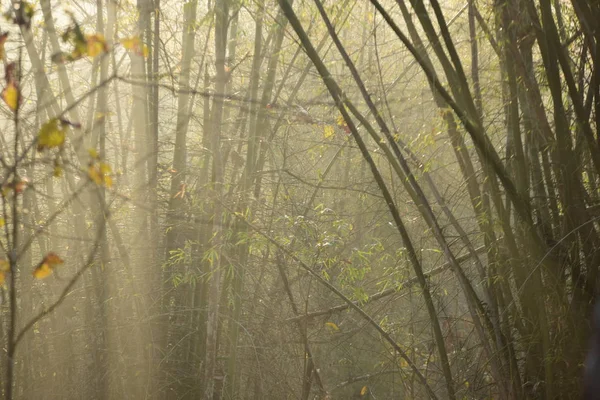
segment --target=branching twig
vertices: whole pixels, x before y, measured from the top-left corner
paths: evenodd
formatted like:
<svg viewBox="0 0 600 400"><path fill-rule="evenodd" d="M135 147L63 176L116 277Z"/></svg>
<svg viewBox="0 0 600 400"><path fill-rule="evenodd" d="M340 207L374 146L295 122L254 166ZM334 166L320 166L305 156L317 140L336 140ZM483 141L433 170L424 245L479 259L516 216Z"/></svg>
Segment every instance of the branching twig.
<svg viewBox="0 0 600 400"><path fill-rule="evenodd" d="M368 303L378 300L398 292L399 290L410 288L418 282L417 278L413 277L401 283L395 287L381 291L372 295L365 301L355 301L354 304L363 306ZM326 309L312 312L286 319L284 322L294 322L305 319L309 319L337 312L343 311L351 307L347 304L342 304ZM442 265L424 273L427 278L430 278L439 274L451 268L451 264L447 262ZM472 254L470 253L457 258L456 262L461 263L471 258ZM479 253L486 251L488 247L482 246L474 250Z"/></svg>
<svg viewBox="0 0 600 400"><path fill-rule="evenodd" d="M427 380L413 361L394 339L370 316L365 311L346 296L338 289L326 280L279 242L247 220L244 216L231 210L227 206L223 205L223 207L244 223L251 229L262 236L279 249L291 259L295 261L300 267L316 278L316 280L341 299L347 304L380 333L383 338L390 344L401 358L405 360L414 373L417 378L427 391L431 398L437 399L435 393L427 381Z"/></svg>
<svg viewBox="0 0 600 400"><path fill-rule="evenodd" d="M17 258L20 258L28 249L31 245L33 241L37 238L39 234L45 230L58 216L62 214L71 203L78 198L78 196L88 185L90 181L88 180L85 184L81 185L76 191L72 193L71 197L63 202L56 210L41 226L37 227L33 235L30 236L18 253Z"/></svg>
<svg viewBox="0 0 600 400"><path fill-rule="evenodd" d="M65 287L58 298L54 303L34 317L21 329L13 343L13 349L15 349L25 335L36 323L59 307L69 294L71 290L87 270L94 265L94 258L101 243L100 239L106 227L106 222L103 222L101 226L99 227L96 240L93 247L88 255L85 265L78 271L74 275Z"/></svg>

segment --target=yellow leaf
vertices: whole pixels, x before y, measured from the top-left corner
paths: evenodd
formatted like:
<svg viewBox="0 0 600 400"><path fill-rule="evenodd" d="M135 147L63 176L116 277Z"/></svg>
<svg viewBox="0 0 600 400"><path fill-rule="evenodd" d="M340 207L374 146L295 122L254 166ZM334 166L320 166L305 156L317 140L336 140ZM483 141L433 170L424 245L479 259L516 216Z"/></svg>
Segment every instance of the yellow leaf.
<svg viewBox="0 0 600 400"><path fill-rule="evenodd" d="M5 274L4 272L0 272L0 285L3 285L5 282Z"/></svg>
<svg viewBox="0 0 600 400"><path fill-rule="evenodd" d="M124 48L130 51L132 51L136 54L140 56L147 57L149 53L148 47L144 44L143 44L138 36L133 36L133 37L121 39L120 41Z"/></svg>
<svg viewBox="0 0 600 400"><path fill-rule="evenodd" d="M325 325L329 327L332 331L339 331L339 328L335 323L331 322L326 322Z"/></svg>
<svg viewBox="0 0 600 400"><path fill-rule="evenodd" d="M87 52L90 57L95 57L109 50L104 37L102 34L97 33L95 34L89 35L86 37L87 45Z"/></svg>
<svg viewBox="0 0 600 400"><path fill-rule="evenodd" d="M366 394L368 389L367 386L363 386L360 392L360 395L363 396Z"/></svg>
<svg viewBox="0 0 600 400"><path fill-rule="evenodd" d="M62 176L63 172L63 170L61 166L60 165L56 165L54 166L53 175L54 177L59 178Z"/></svg>
<svg viewBox="0 0 600 400"><path fill-rule="evenodd" d="M93 161L90 164L88 168L88 176L92 181L98 185L103 185L109 189L112 185L113 181L111 175L111 168L108 164L101 162L99 164Z"/></svg>
<svg viewBox="0 0 600 400"><path fill-rule="evenodd" d="M100 171L103 175L107 175L111 173L111 167L106 163L100 163L99 169L100 167Z"/></svg>
<svg viewBox="0 0 600 400"><path fill-rule="evenodd" d="M4 218L0 218L0 228L4 226L5 224L6 223Z"/></svg>
<svg viewBox="0 0 600 400"><path fill-rule="evenodd" d="M73 51L68 55L67 59L70 61L74 61L84 57L87 52L87 42L78 40L75 40L75 47Z"/></svg>
<svg viewBox="0 0 600 400"><path fill-rule="evenodd" d="M88 176L92 181L98 185L102 185L102 179L100 175L100 172L96 165L93 164L88 167Z"/></svg>
<svg viewBox="0 0 600 400"><path fill-rule="evenodd" d="M0 272L6 272L10 270L10 264L8 260L3 259L1 260L0 261Z"/></svg>
<svg viewBox="0 0 600 400"><path fill-rule="evenodd" d="M66 135L66 128L58 119L54 118L44 124L40 129L38 136L37 149L39 151L43 151L43 150L62 146L64 143Z"/></svg>
<svg viewBox="0 0 600 400"><path fill-rule="evenodd" d="M105 176L104 179L104 184L106 188L111 188L113 183L113 181L111 177L109 176Z"/></svg>
<svg viewBox="0 0 600 400"><path fill-rule="evenodd" d="M403 368L408 368L408 363L405 359L401 359L400 362L400 367Z"/></svg>
<svg viewBox="0 0 600 400"><path fill-rule="evenodd" d="M335 133L335 129L334 127L330 125L326 125L324 128L324 138L327 139L332 138Z"/></svg>
<svg viewBox="0 0 600 400"><path fill-rule="evenodd" d="M133 37L121 39L120 42L123 46L125 49L135 51L139 48L141 42L138 36L133 36Z"/></svg>
<svg viewBox="0 0 600 400"><path fill-rule="evenodd" d="M96 150L97 149L91 148L89 149L88 150L88 154L89 154L91 158L96 159L100 158L98 154Z"/></svg>
<svg viewBox="0 0 600 400"><path fill-rule="evenodd" d="M10 82L5 88L1 95L3 99L11 110L14 111L17 109L19 95L18 90L16 86L13 82Z"/></svg>
<svg viewBox="0 0 600 400"><path fill-rule="evenodd" d="M42 263L41 265L36 268L33 272L33 276L37 279L43 279L49 276L52 272L52 268L46 263Z"/></svg>

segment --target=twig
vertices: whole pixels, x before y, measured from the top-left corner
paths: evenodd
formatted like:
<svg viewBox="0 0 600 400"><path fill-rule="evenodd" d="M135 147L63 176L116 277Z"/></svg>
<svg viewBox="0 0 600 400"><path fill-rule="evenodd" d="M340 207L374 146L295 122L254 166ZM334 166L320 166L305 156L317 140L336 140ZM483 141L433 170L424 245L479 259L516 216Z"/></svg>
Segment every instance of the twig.
<svg viewBox="0 0 600 400"><path fill-rule="evenodd" d="M29 321L20 331L13 343L13 349L15 349L25 335L36 323L59 307L68 295L80 278L88 269L94 265L94 258L97 253L101 241L99 239L106 228L106 221L98 228L97 238L92 249L88 255L85 265L74 275L65 287L56 301L47 308L43 310Z"/></svg>
<svg viewBox="0 0 600 400"><path fill-rule="evenodd" d="M418 282L417 278L413 277L405 281L393 288L387 289L374 294L368 297L367 301L355 301L354 304L359 305L364 305L396 293L403 289L410 288ZM351 307L347 304L343 304L326 309L312 312L284 320L286 323L299 321L300 320L309 319L345 310ZM447 262L442 265L424 273L427 278L430 278L439 274L451 268L451 264ZM461 263L471 258L472 254L470 253L457 258L456 262ZM484 245L474 250L477 253L481 253L487 249Z"/></svg>

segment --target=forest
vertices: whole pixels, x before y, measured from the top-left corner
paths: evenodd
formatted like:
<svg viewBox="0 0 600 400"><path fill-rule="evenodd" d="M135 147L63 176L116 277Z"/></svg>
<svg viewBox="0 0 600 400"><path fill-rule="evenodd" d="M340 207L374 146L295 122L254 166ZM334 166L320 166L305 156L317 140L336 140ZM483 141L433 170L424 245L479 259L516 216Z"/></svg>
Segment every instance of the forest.
<svg viewBox="0 0 600 400"><path fill-rule="evenodd" d="M592 312L600 286L600 70L600 0L10 0L0 5L0 399L175 399L228 400L440 399L582 399L584 366L592 331Z"/></svg>

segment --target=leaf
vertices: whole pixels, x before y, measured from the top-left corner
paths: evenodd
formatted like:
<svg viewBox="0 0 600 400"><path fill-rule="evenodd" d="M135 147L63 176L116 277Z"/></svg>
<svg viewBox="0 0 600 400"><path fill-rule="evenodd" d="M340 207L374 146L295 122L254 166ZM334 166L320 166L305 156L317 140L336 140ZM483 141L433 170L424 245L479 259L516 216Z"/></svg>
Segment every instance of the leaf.
<svg viewBox="0 0 600 400"><path fill-rule="evenodd" d="M112 171L110 166L106 163L103 162L99 164L99 167L101 174L105 175L109 175Z"/></svg>
<svg viewBox="0 0 600 400"><path fill-rule="evenodd" d="M23 26L29 30L31 24L31 20L34 14L34 10L33 5L24 1L19 2L20 6L18 10L15 10L15 16L12 21L19 26Z"/></svg>
<svg viewBox="0 0 600 400"><path fill-rule="evenodd" d="M64 263L60 256L53 252L48 252L43 259L41 263L37 266L33 272L33 276L37 279L43 279L52 274L53 268L59 265Z"/></svg>
<svg viewBox="0 0 600 400"><path fill-rule="evenodd" d="M73 46L73 50L69 53L57 53L52 56L52 61L56 63L63 63L67 61L74 61L86 56L95 57L108 51L108 46L105 38L102 34L98 33L87 35L83 32L81 28L72 15L71 16L74 25L70 27L62 34L62 39L65 43L69 43Z"/></svg>
<svg viewBox="0 0 600 400"><path fill-rule="evenodd" d="M5 80L7 84L8 84L12 83L16 85L16 73L15 75L16 66L15 62L11 62L5 66Z"/></svg>
<svg viewBox="0 0 600 400"><path fill-rule="evenodd" d="M7 196L13 191L18 194L23 192L27 185L29 181L25 176L24 178L13 180L4 184L2 187L2 194L3 196Z"/></svg>
<svg viewBox="0 0 600 400"><path fill-rule="evenodd" d="M26 187L28 182L29 181L25 178L23 178L15 183L14 187L15 193L22 193Z"/></svg>
<svg viewBox="0 0 600 400"><path fill-rule="evenodd" d="M99 159L99 156L96 150L97 149L91 148L89 150L88 148L88 153L92 159Z"/></svg>
<svg viewBox="0 0 600 400"><path fill-rule="evenodd" d="M57 254L53 252L48 252L50 253L47 253L44 259L43 263L47 263L49 266L54 267L57 265L63 264L64 262Z"/></svg>
<svg viewBox="0 0 600 400"><path fill-rule="evenodd" d="M8 260L3 259L1 260L0 261L0 272L6 272L10 270L10 264Z"/></svg>
<svg viewBox="0 0 600 400"><path fill-rule="evenodd" d="M63 34L62 38L64 42L69 42L74 46L74 50L71 53L69 61L73 61L84 56L87 52L87 41L85 36L79 25L75 20L72 14L71 18L73 21L73 26L68 28Z"/></svg>
<svg viewBox="0 0 600 400"><path fill-rule="evenodd" d="M173 197L174 198L184 198L186 193L186 184L184 183L183 182L180 186L180 191L176 193Z"/></svg>
<svg viewBox="0 0 600 400"><path fill-rule="evenodd" d="M326 125L324 128L324 138L327 139L328 139L334 136L335 132L335 128L334 127L330 125Z"/></svg>
<svg viewBox="0 0 600 400"><path fill-rule="evenodd" d="M123 46L127 50L131 51L140 56L147 57L149 53L149 50L147 46L141 42L139 36L133 36L133 37L121 39L120 42Z"/></svg>
<svg viewBox="0 0 600 400"><path fill-rule="evenodd" d="M5 223L6 223L4 218L0 218L0 228L3 227L4 227Z"/></svg>
<svg viewBox="0 0 600 400"><path fill-rule="evenodd" d="M113 182L112 177L108 176L104 176L104 186L107 188L111 188L113 184Z"/></svg>
<svg viewBox="0 0 600 400"><path fill-rule="evenodd" d="M5 281L5 279L6 277L4 272L0 272L0 285L4 285Z"/></svg>
<svg viewBox="0 0 600 400"><path fill-rule="evenodd" d="M54 53L51 57L51 61L56 64L62 64L70 60L70 54L60 51L61 52Z"/></svg>
<svg viewBox="0 0 600 400"><path fill-rule="evenodd" d="M99 55L108 51L108 46L104 37L102 34L97 33L95 34L89 35L86 37L87 45L87 54L91 57L95 57Z"/></svg>
<svg viewBox="0 0 600 400"><path fill-rule="evenodd" d="M58 119L54 118L47 122L41 127L38 135L37 148L40 152L44 150L62 146L64 143L66 136L66 132L67 128Z"/></svg>
<svg viewBox="0 0 600 400"><path fill-rule="evenodd" d="M33 274L34 278L39 279L43 279L49 276L52 272L52 268L46 263L41 263L33 272Z"/></svg>
<svg viewBox="0 0 600 400"><path fill-rule="evenodd" d="M59 165L57 163L54 167L53 172L53 176L57 178L58 178L62 177L63 173L63 168Z"/></svg>
<svg viewBox="0 0 600 400"><path fill-rule="evenodd" d="M360 392L360 396L365 396L363 395L367 394L368 389L367 386L363 386Z"/></svg>
<svg viewBox="0 0 600 400"><path fill-rule="evenodd" d="M5 88L2 93L2 97L5 102L12 111L16 111L17 109L19 98L19 93L17 88L14 82L9 82Z"/></svg>
<svg viewBox="0 0 600 400"><path fill-rule="evenodd" d="M339 331L339 327L334 323L332 322L326 322L325 325L329 327L331 330L332 331Z"/></svg>
<svg viewBox="0 0 600 400"><path fill-rule="evenodd" d="M95 160L89 163L88 170L88 176L92 181L98 185L103 185L108 188L112 187L113 181L110 175L112 170L108 164L103 162L97 164Z"/></svg>
<svg viewBox="0 0 600 400"><path fill-rule="evenodd" d="M128 50L135 51L139 48L140 44L140 40L138 36L133 36L133 37L121 39L120 42L123 46L124 48Z"/></svg>
<svg viewBox="0 0 600 400"><path fill-rule="evenodd" d="M88 176L92 181L98 185L102 185L102 177L100 176L100 172L96 165L95 164L91 164L88 168Z"/></svg>
<svg viewBox="0 0 600 400"><path fill-rule="evenodd" d="M400 362L400 367L403 368L407 368L409 367L408 363L405 359L401 359Z"/></svg>
<svg viewBox="0 0 600 400"><path fill-rule="evenodd" d="M4 47L7 40L9 33L7 32L3 32L5 33L0 34L0 59L3 59L5 55L5 49Z"/></svg>

